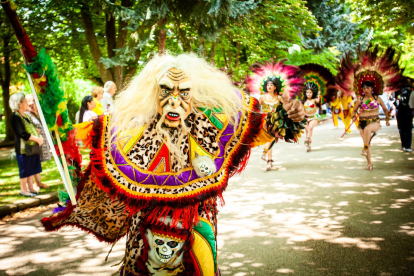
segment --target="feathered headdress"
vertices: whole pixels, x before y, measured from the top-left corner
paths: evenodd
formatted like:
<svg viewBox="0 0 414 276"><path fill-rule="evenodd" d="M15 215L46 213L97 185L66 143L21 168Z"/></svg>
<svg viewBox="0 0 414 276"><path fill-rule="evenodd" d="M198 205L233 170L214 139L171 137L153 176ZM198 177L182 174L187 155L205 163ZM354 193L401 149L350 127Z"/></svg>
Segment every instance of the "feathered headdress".
<svg viewBox="0 0 414 276"><path fill-rule="evenodd" d="M316 64L305 64L298 67L304 72L305 86L303 93L303 96L305 96L306 90L311 89L316 95L320 90L322 98L322 103L326 101L326 100L330 101L330 95L332 95L336 92L335 85L335 79L332 73L326 68L320 65Z"/></svg>
<svg viewBox="0 0 414 276"><path fill-rule="evenodd" d="M294 97L299 96L302 90L303 86L304 79L302 77L302 72L298 67L290 65L285 65L284 60L274 63L272 59L270 62L265 62L265 64L257 63L251 66L250 70L252 71L253 75L245 77L246 89L250 94L263 95L266 91L266 85L268 81L272 81L276 85L276 90L280 95L285 92L289 93L291 99L296 98Z"/></svg>
<svg viewBox="0 0 414 276"><path fill-rule="evenodd" d="M366 51L359 51L359 61L355 62L349 52L341 62L341 67L336 81L341 90L348 96L355 92L356 95L363 95L362 86L364 82L369 81L374 84L373 94L380 95L384 92L389 94L400 89L401 88L403 68L402 70L398 64L400 55L396 53L394 49L390 47L386 49L382 56L379 52L378 46L372 47L370 45Z"/></svg>

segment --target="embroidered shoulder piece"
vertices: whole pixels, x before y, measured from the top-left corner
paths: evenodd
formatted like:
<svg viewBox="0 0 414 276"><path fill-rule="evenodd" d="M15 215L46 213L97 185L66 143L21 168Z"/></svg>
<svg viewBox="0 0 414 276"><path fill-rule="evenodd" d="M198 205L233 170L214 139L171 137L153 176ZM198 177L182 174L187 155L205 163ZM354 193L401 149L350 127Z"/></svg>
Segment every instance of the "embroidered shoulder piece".
<svg viewBox="0 0 414 276"><path fill-rule="evenodd" d="M259 132L262 116L251 111L258 110L258 102L253 98L243 95L243 99L246 111L239 111L239 120L236 128L228 122L227 118L217 109L200 109L199 113L191 115L188 120L191 130L181 144L181 149L184 154L184 167L172 160L168 148L157 134L155 127L155 120L144 127L119 133L119 139L113 138L110 148L105 148L105 142L109 134L108 127L110 121L108 117L104 117L97 121L94 131L93 148L91 155L93 179L109 194L117 197L125 202L128 209L133 212L144 208L158 206L166 206L183 207L206 200L212 197L219 196L226 187L229 176L239 171L244 167L250 148L243 149L244 144L250 144L254 136ZM199 177L192 166L192 160L199 155L211 157L216 167L216 172L208 176Z"/></svg>

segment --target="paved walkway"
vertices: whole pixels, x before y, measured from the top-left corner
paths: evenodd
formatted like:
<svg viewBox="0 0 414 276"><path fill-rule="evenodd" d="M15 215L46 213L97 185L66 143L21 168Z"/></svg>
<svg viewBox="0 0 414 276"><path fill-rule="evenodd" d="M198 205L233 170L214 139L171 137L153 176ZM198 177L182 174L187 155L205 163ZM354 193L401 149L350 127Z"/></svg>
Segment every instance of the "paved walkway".
<svg viewBox="0 0 414 276"><path fill-rule="evenodd" d="M218 229L218 253L220 268L223 275L326 275L363 275L396 276L413 275L414 267L414 154L401 151L396 122L392 121L392 127L383 127L373 141L373 171L366 171L365 157L361 156L362 140L356 130L341 140L342 130L334 129L331 122L318 126L314 132L313 152L307 153L304 144L289 144L281 142L275 145L274 156L276 164L272 171L265 172L265 162L260 159L262 148L254 149L248 166L242 174L232 178L224 195L227 204L220 209ZM121 239L115 246L106 264L104 260L110 247L78 229L68 227L58 232L46 233L40 226L39 219L51 213L50 209L38 215L0 226L0 275L111 275L117 268L110 266L120 261L124 253L125 239Z"/></svg>

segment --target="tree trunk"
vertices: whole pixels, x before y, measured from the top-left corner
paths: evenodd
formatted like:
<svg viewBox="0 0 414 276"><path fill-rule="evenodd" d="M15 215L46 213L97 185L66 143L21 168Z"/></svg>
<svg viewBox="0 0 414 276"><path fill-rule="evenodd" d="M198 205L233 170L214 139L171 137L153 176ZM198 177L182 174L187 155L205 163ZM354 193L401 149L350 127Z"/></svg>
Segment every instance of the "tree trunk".
<svg viewBox="0 0 414 276"><path fill-rule="evenodd" d="M126 40L126 32L122 38L122 33L119 33L118 39L117 41L116 27L116 23L115 19L112 15L107 13L106 16L106 23L105 28L107 46L107 50L108 58L112 58L116 56L114 49L123 47L125 43L122 42ZM123 81L122 66L115 66L108 69L111 73L112 77L112 81L114 81L117 86L118 90L122 90L123 86Z"/></svg>
<svg viewBox="0 0 414 276"><path fill-rule="evenodd" d="M206 41L205 39L202 39L201 44L203 47L203 57L206 58L207 58L207 54Z"/></svg>
<svg viewBox="0 0 414 276"><path fill-rule="evenodd" d="M230 68L229 65L226 55L226 50L223 46L222 48L223 52L223 56L225 63L226 68L229 69Z"/></svg>
<svg viewBox="0 0 414 276"><path fill-rule="evenodd" d="M138 67L136 66L132 67L127 68L127 73L125 74L124 81L125 85L126 83L127 85L134 76ZM137 50L136 54L135 55L135 60L138 62L140 58L141 54L141 50Z"/></svg>
<svg viewBox="0 0 414 276"><path fill-rule="evenodd" d="M161 55L165 54L166 42L166 31L165 26L167 19L165 18L161 18L158 22L159 31L158 46L158 51L160 55Z"/></svg>
<svg viewBox="0 0 414 276"><path fill-rule="evenodd" d="M240 49L241 47L240 42L236 42L237 51L236 55L235 68L239 68L238 67L240 63Z"/></svg>
<svg viewBox="0 0 414 276"><path fill-rule="evenodd" d="M216 65L215 60L215 53L216 47L218 43L218 39L212 43L212 46L210 50L210 63L214 66Z"/></svg>
<svg viewBox="0 0 414 276"><path fill-rule="evenodd" d="M0 75L0 83L2 87L3 105L5 125L5 130L6 134L5 138L3 142L9 142L14 140L14 133L10 121L12 112L9 106L10 91L9 90L11 78L10 57L9 45L10 41L10 37L6 36L7 37L3 37L3 46L4 68L4 76Z"/></svg>
<svg viewBox="0 0 414 276"><path fill-rule="evenodd" d="M99 48L96 37L88 4L82 2L81 6L81 13L82 23L85 33L85 37L89 47L90 52L97 68L103 82L105 83L106 81L113 80L113 77L110 71L104 68L103 64L100 61L102 54Z"/></svg>

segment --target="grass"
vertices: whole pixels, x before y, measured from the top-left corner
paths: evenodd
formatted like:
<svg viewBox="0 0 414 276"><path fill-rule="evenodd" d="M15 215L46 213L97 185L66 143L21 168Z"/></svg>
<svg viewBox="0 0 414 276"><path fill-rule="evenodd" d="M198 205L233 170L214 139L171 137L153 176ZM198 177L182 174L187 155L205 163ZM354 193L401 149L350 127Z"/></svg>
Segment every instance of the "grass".
<svg viewBox="0 0 414 276"><path fill-rule="evenodd" d="M12 160L4 158L4 157L7 154L3 153L3 158L0 160L0 206L2 205L14 203L15 201L27 198L23 196L19 196L20 188L19 172L17 163L17 159ZM65 189L54 159L52 157L52 160L42 163L42 168L41 179L42 183L49 185L49 188L45 189L40 189L43 194ZM82 155L83 159L83 165L87 164L89 160L89 150L81 150ZM11 150L8 150L7 153L10 154Z"/></svg>

